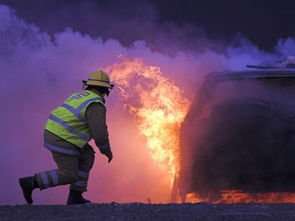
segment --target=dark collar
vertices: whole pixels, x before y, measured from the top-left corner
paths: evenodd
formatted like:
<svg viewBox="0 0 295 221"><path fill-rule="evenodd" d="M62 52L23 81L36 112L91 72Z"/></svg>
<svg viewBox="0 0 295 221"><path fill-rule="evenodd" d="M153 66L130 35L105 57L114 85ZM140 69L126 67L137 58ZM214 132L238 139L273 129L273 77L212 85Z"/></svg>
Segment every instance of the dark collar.
<svg viewBox="0 0 295 221"><path fill-rule="evenodd" d="M105 100L103 96L102 96L100 92L93 88L89 90L95 93L101 97L104 104L105 102Z"/></svg>

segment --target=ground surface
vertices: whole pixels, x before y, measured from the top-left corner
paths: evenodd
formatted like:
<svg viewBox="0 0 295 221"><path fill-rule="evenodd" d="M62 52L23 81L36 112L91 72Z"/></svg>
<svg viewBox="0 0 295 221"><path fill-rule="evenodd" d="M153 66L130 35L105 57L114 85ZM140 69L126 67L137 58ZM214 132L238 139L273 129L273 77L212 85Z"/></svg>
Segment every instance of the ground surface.
<svg viewBox="0 0 295 221"><path fill-rule="evenodd" d="M20 205L14 206L0 206L0 221L16 220L53 221L59 220L66 221L76 221L81 220L85 221L92 220L108 220L112 221L135 220L147 221L168 220L172 221L176 220L213 221L219 220L228 221L257 221L295 221L295 204L223 204L215 205L202 203L196 204L142 204L138 203L124 204L111 203L109 204L93 204L68 206L60 205L38 206Z"/></svg>

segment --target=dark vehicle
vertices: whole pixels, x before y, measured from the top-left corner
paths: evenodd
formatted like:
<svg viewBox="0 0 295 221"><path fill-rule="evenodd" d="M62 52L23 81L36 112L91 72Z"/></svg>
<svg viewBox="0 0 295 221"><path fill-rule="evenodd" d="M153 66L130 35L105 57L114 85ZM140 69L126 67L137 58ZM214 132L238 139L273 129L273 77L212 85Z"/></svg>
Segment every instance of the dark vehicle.
<svg viewBox="0 0 295 221"><path fill-rule="evenodd" d="M222 192L233 190L249 193L295 192L295 63L283 61L276 65L258 66L249 66L256 68L237 72L230 72L212 73L207 75L203 84L199 90L195 100L181 127L181 148L180 152L181 166L177 184L179 193L183 201L188 193L195 193L202 199L216 200L220 197Z"/></svg>

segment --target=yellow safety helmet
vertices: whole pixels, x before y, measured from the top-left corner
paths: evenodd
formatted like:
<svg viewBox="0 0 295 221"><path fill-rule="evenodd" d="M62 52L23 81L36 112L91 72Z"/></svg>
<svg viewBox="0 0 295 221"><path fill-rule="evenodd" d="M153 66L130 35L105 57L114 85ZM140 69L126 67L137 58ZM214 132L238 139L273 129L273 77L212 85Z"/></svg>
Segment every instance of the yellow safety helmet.
<svg viewBox="0 0 295 221"><path fill-rule="evenodd" d="M95 86L99 86L103 87L110 88L110 89L114 87L114 85L110 83L110 79L108 75L103 71L101 69L90 74L87 80L83 80L82 82L87 85Z"/></svg>

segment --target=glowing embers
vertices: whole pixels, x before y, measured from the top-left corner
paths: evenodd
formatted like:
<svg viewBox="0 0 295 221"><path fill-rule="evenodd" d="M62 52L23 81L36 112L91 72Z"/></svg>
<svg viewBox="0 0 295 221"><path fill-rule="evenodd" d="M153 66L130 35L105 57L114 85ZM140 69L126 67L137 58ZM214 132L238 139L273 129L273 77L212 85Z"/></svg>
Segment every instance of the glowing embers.
<svg viewBox="0 0 295 221"><path fill-rule="evenodd" d="M138 59L131 60L124 58L122 62L113 64L105 69L111 76L111 80L114 81L123 98L125 107L131 113L135 116L137 126L139 130L147 139L147 146L151 153L152 159L164 170L163 176L168 178L171 186L172 185L174 177L178 170L179 166L179 140L180 126L188 110L190 102L182 96L182 91L175 85L173 81L164 76L159 67L146 65L142 60Z"/></svg>
<svg viewBox="0 0 295 221"><path fill-rule="evenodd" d="M246 193L242 191L238 190L229 190L225 191L222 191L220 195L210 194L209 194L208 198L204 199L205 198L200 198L197 194L193 193L190 193L186 195L185 203L186 202L192 203L207 202L216 204L219 203L228 203L226 204L234 203L295 203L295 193L287 193L289 192L281 193Z"/></svg>

